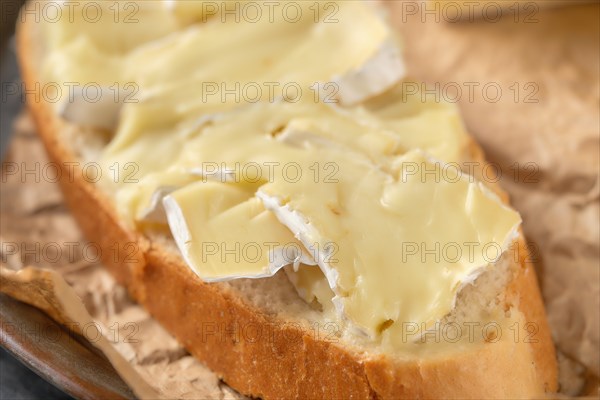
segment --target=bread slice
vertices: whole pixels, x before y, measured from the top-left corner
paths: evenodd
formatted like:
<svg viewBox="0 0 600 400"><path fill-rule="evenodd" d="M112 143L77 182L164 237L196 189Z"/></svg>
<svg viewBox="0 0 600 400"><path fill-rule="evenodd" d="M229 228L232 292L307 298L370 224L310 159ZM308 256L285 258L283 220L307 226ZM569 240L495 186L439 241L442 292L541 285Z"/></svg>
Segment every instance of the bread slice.
<svg viewBox="0 0 600 400"><path fill-rule="evenodd" d="M533 267L530 261L522 234L514 246L493 269L481 275L476 282L461 291L455 309L442 323L468 323L486 320L482 315L499 315L496 330L469 343L436 343L434 338L418 345L416 352L385 352L376 346L354 341L351 335L322 329L326 324L319 312L301 300L283 273L267 279L243 279L221 283L204 284L185 264L171 239L161 234L142 233L131 230L117 215L113 198L83 176L82 169L104 145L102 133L72 125L56 116L52 106L42 98L30 95L28 104L51 160L60 166L63 174L60 184L67 202L87 238L102 248L103 262L119 282L127 287L132 297L141 304L195 356L211 368L231 386L244 394L265 398L534 398L557 390L557 369L554 349ZM33 88L40 79L40 60L44 53L43 39L33 18L24 18L18 27L18 49L23 79L27 88ZM473 160L482 160L480 149L472 143Z"/></svg>

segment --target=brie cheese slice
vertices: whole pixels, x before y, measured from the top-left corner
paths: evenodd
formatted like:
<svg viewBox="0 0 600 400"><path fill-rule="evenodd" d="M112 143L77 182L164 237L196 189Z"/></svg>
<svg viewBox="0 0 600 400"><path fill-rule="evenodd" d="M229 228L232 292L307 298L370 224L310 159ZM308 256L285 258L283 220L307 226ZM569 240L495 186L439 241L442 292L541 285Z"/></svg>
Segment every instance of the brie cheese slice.
<svg viewBox="0 0 600 400"><path fill-rule="evenodd" d="M167 196L163 201L171 231L177 245L187 263L198 276L206 282L213 282L241 278L261 278L271 276L284 266L312 262L310 255L305 252L302 245L292 236L288 229L279 223L273 214L264 209L261 202L250 193L236 186L214 182L197 182L174 192Z"/></svg>
<svg viewBox="0 0 600 400"><path fill-rule="evenodd" d="M306 2L295 3L301 10L301 18L295 22L277 12L272 20L266 16L254 22L226 18L224 23L218 18L205 24L191 26L152 44L140 47L123 58L123 79L138 84L146 99L137 104L127 104L123 122L111 146L116 147L128 136L136 136L140 132L160 126L172 126L184 119L231 109L245 103L272 102L280 98L329 102L340 102L347 105L354 104L383 92L404 77L405 73L401 54L391 29L369 4L361 1L337 2L336 21L329 21L323 11L316 16L315 4ZM331 55L331 49L336 49L335 56Z"/></svg>
<svg viewBox="0 0 600 400"><path fill-rule="evenodd" d="M354 178L349 182L341 182L333 188L307 181L294 185L278 182L263 186L257 195L282 223L287 226L306 247L317 245L316 260L336 296L333 301L339 313L373 338L393 324L413 323L429 325L439 320L451 310L460 286L474 279L483 268L497 260L510 244L521 221L517 213L502 204L498 198L480 183L452 168L444 170L444 164L430 160L417 150L400 157L395 175L391 176L376 170L359 172L359 164L339 159L340 168Z"/></svg>
<svg viewBox="0 0 600 400"><path fill-rule="evenodd" d="M382 44L373 57L368 60L359 68L350 71L345 74L338 77L334 77L334 81L340 89L337 95L343 105L354 105L371 97L384 92L405 77L406 69L397 43L390 38Z"/></svg>
<svg viewBox="0 0 600 400"><path fill-rule="evenodd" d="M116 198L117 210L123 219L129 221L132 225L139 224L166 224L167 222L165 211L163 207L163 198L174 191L198 180L199 178L193 174L184 172L174 171L167 171L149 174L138 180L135 176L133 169L131 176L126 175L121 187L116 193Z"/></svg>

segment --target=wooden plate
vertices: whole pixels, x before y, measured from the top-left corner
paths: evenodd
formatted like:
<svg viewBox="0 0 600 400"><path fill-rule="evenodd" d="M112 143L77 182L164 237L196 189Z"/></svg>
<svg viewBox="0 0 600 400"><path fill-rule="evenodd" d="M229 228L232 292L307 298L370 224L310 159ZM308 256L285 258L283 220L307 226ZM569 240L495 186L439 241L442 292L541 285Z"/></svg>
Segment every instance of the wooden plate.
<svg viewBox="0 0 600 400"><path fill-rule="evenodd" d="M39 375L75 398L84 399L136 399L133 393L102 354L83 338L68 331L56 323L40 310L0 293L0 344L14 356L25 364Z"/></svg>

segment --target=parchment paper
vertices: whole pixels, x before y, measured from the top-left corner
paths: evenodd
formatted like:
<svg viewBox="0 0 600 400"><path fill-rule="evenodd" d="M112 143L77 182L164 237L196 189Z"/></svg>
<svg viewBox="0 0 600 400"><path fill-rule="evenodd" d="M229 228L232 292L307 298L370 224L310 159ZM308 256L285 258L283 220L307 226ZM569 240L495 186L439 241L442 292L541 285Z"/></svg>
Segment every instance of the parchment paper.
<svg viewBox="0 0 600 400"><path fill-rule="evenodd" d="M600 105L598 4L537 11L534 23L518 22L512 17L493 22L486 19L455 24L418 14L409 15L402 2L388 2L395 24L403 34L409 71L414 76L446 89L444 96L451 99L457 86L464 92L457 98L470 131L483 146L489 160L501 169L501 184L510 192L514 206L523 214L525 232L533 246L553 334L559 351L561 391L566 394L598 394L598 378L600 367L599 320L600 300L600 220L599 201ZM108 342L119 352L107 357L112 361L121 357L127 364L114 361L114 365L140 397L149 389L167 398L240 398L238 394L219 381L213 373L189 355L141 308L130 301L125 292L99 265L92 249L88 248L64 206L56 184L21 173L16 175L3 174L0 192L0 235L3 266L1 290L14 293L15 286L31 279L46 282L64 278L84 304L90 317L100 324ZM13 143L8 162L30 170L37 164L42 169L47 161L27 116L17 120L18 135ZM29 299L60 320L86 317L63 314L65 305L53 298L52 290L40 290ZM60 276L26 272L16 276L14 271L29 265L57 271ZM59 293L69 288L59 284L58 300L73 297ZM496 100L491 90L499 86L503 94ZM59 258L52 251L55 243L60 247ZM492 89L486 94L481 91L486 84ZM475 88L472 97L468 92L469 85ZM115 341L113 325L119 332ZM40 288L56 287L38 284Z"/></svg>

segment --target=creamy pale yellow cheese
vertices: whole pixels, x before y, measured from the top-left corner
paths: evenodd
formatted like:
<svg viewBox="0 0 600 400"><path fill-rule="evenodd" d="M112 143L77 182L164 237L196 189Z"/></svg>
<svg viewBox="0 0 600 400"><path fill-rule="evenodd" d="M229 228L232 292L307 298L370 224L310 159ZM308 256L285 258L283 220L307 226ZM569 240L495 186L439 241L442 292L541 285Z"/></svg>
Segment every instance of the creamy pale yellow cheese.
<svg viewBox="0 0 600 400"><path fill-rule="evenodd" d="M167 3L163 1L105 1L80 0L54 2L50 4L27 4L27 8L33 10L37 8L44 13L44 18L40 18L43 24L48 46L53 49L58 49L77 38L86 37L104 52L112 54L123 54L140 45L163 37L182 28L184 24L176 18L175 14L169 12ZM93 72L101 68L97 66Z"/></svg>
<svg viewBox="0 0 600 400"><path fill-rule="evenodd" d="M403 323L430 324L440 319L451 310L456 295L461 285L474 279L481 268L496 261L510 243L520 222L520 215L502 204L498 198L481 184L474 182L457 170L429 160L418 151L411 151L397 160L397 171L390 175L376 169L367 169L361 162L340 156L335 158L342 172L340 183L325 183L304 179L292 184L283 180L272 182L260 188L258 195L283 224L289 227L306 246L316 246L319 250L317 260L335 293L334 303L342 313L372 336L396 322Z"/></svg>
<svg viewBox="0 0 600 400"><path fill-rule="evenodd" d="M444 167L414 152L403 155L397 143L402 141L402 133L383 129L366 109L356 115L330 106L311 102L293 103L258 104L217 117L185 136L185 145L170 159L162 157L169 171L195 171L206 174L209 169L231 171L231 176L220 183L204 176L203 181L176 191L169 196L171 230L188 262L202 278L212 280L245 276L264 277L284 265L270 263L268 243L301 243L326 273L329 284L334 290L339 311L373 337L391 321L434 322L450 311L458 289L507 248L508 240L519 220L518 214L505 207L481 185L460 174L454 167ZM314 269L308 277L302 269L291 279L310 301L311 296L329 308L329 303L322 293L325 280ZM216 208L220 212L209 216L196 214L221 191L236 193L234 211ZM251 263L221 258L222 245L240 255L249 244L257 242L262 257ZM253 195L257 190L260 198L289 230L284 229ZM452 251L460 251L463 256L451 262L438 259L445 255L453 256ZM206 258L207 243L212 244L209 253L219 250L210 260ZM333 166L333 175L325 174L324 163ZM428 250L436 253L423 260L418 257ZM159 147L159 138L153 138L152 146ZM484 246L496 252L489 257ZM146 152L140 146L140 162ZM429 119L422 118L425 129ZM359 145L368 141L376 145Z"/></svg>
<svg viewBox="0 0 600 400"><path fill-rule="evenodd" d="M137 90L122 103L121 120L110 146L118 150L149 130L171 129L184 119L227 110L245 103L275 100L282 97L302 99L357 102L383 92L404 76L404 68L393 33L368 2L350 1L346 2L283 2L271 16L268 12L258 20L214 17L205 22L184 27L179 22L156 24L159 34L174 33L148 43L145 33L154 22L143 25L143 33L129 32L139 40L123 51L110 48L111 41L92 31L81 37L63 33L66 38L55 45L44 65L46 81L65 83L75 75L81 84L92 82L102 87L107 96L133 83ZM299 18L289 18L286 5L298 10ZM71 27L62 23L52 29L70 32ZM330 7L335 4L335 18L322 10ZM218 9L227 8L227 2L221 2ZM94 109L94 103L86 102L86 106ZM168 11L165 18L175 18ZM177 3L174 7L191 7Z"/></svg>
<svg viewBox="0 0 600 400"><path fill-rule="evenodd" d="M206 281L269 277L282 267L301 297L350 322L369 337L395 344L405 322L430 325L451 311L457 292L505 250L520 221L518 214L502 205L485 187L439 160L455 163L465 160L468 138L454 104L422 100L418 92L404 90L412 83L399 81L404 74L398 47L389 28L366 1L334 2L335 16L314 12L326 3L294 2L304 16L291 22L280 14L254 21L215 17L198 25L210 15L204 3L136 2L144 19L137 28L119 24L115 30L105 18L92 28L86 21L48 26L50 54L44 64L44 76L49 82L94 81L105 91L114 86L122 91L128 83L136 84L128 103L118 96L120 118L115 135L102 155L103 183L114 193L120 214L142 229L168 224L181 253L193 271ZM91 105L87 113L76 107L64 110L62 115L80 123L71 113L81 113L83 121L101 108Z"/></svg>
<svg viewBox="0 0 600 400"><path fill-rule="evenodd" d="M38 8L44 16L41 20L42 29L47 40L45 44L49 57L45 60L42 70L45 81L59 83L62 87L66 83L75 83L82 86L90 83L108 86L118 85L122 86L127 82L136 82L126 78L123 72L126 63L123 57L134 49L147 43L157 40L182 29L186 25L177 19L174 13L169 12L166 1L104 1L82 0L61 2L33 2L24 7L32 9Z"/></svg>
<svg viewBox="0 0 600 400"><path fill-rule="evenodd" d="M208 21L214 17L221 18L221 13L236 10L238 17L244 15L243 2L197 0L111 1L78 0L47 3L33 2L25 6L25 18L31 18L37 12L46 40L45 45L54 55L73 60L75 65L86 61L86 57L76 49L65 49L72 42L82 39L91 44L104 54L111 56L122 56L143 45L161 39L194 23ZM96 76L105 70L105 66L100 59L99 62L82 69L81 73L86 73L90 80L96 82ZM69 76L63 75L57 70L56 77L60 79ZM235 21L235 15L228 17L231 21ZM113 82L120 75L112 75Z"/></svg>
<svg viewBox="0 0 600 400"><path fill-rule="evenodd" d="M140 168L140 175L152 170L159 171L166 168L176 174L186 171L209 169L213 171L227 169L235 172L232 184L249 187L250 194L269 181L286 179L294 183L298 170L308 179L329 183L342 179L351 182L365 174L376 165L390 172L396 167L394 161L411 140L428 139L427 133L435 129L427 117L439 109L452 120L457 111L450 105L441 108L436 104L410 113L414 129L407 132L390 130L394 119L379 117L378 113L385 114L382 110L362 108L353 112L328 105L310 102L259 104L229 114L202 121L196 130L184 129L169 135L145 135L118 156L107 160L105 165L125 165L125 160L133 160ZM251 276L252 269L257 276L265 276L275 271L262 259L255 263L245 264L242 272L240 265L225 259L217 269L215 262L220 259L213 257L212 272L219 270L222 275L207 274L201 267L201 257L190 253L202 253L202 243L181 247L183 254L190 252L186 259L201 277L211 280L237 276ZM118 199L122 208L133 207L137 213L125 213L143 223L142 213L146 207L139 197L127 197L131 191L144 193L146 201L156 190L168 185L161 172L149 173L140 183L141 189L134 185L122 185ZM327 311L332 309L331 297L326 296L327 281L319 270L312 269L310 273L302 268L296 273L286 271L294 283L293 274L299 274L296 286L305 292L308 300L314 296ZM226 241L218 233L227 231L241 222L220 219L212 222L213 229L208 231L192 222L186 230L197 233L212 243L228 243L231 248L236 243ZM447 154L439 153L447 159L459 161L464 153L459 144L467 142L463 128L454 130L446 139L456 148ZM344 153L349 155L355 170L341 170L338 158ZM308 195L316 201L324 201L335 210L338 206L334 200L326 200L322 193L308 191ZM194 218L194 212L184 207L180 217L184 222ZM256 182L248 182L248 178L254 178L254 168L258 168L260 177ZM240 232L238 246L249 245ZM279 239L274 235L272 241L293 242L293 238ZM336 185L328 184L324 188L335 189ZM415 135L416 139L406 139L405 135ZM261 250L265 256L268 250L263 246ZM306 249L313 256L316 249ZM270 229L262 226L262 230L266 233ZM178 181L174 178L170 181L175 185ZM433 152L440 146L436 143ZM200 196L199 190L193 196ZM196 202L204 201L197 197Z"/></svg>
<svg viewBox="0 0 600 400"><path fill-rule="evenodd" d="M244 3L249 0L223 0L219 1L205 0L164 0L166 4L167 9L173 12L179 21L187 23L205 22L214 17L229 18L240 18L248 16L255 19L255 15L251 15L249 10L246 9ZM258 2L253 5L258 7Z"/></svg>
<svg viewBox="0 0 600 400"><path fill-rule="evenodd" d="M257 278L269 276L284 266L301 260L302 246L284 226L278 223L274 215L264 209L259 199L253 197L253 193L237 186L224 183L208 181L200 181L182 188L167 196L164 201L170 225L177 243L190 267L205 281L216 281L242 277Z"/></svg>
<svg viewBox="0 0 600 400"><path fill-rule="evenodd" d="M47 82L59 83L63 91L68 89L64 82L71 82L80 86L90 83L101 85L109 86L120 80L122 63L119 57L101 51L93 41L88 37L84 35L75 38L67 43L58 50L50 53L42 67L42 73Z"/></svg>
<svg viewBox="0 0 600 400"><path fill-rule="evenodd" d="M189 172L174 171L174 170L156 173L147 175L140 179L136 178L137 172L137 165L133 163L128 164L126 163L121 173L130 175L122 178L124 182L122 187L116 194L116 202L118 211L122 215L128 215L137 221L141 222L160 223L166 224L167 222L162 205L163 198L168 194L180 188L202 179L202 177Z"/></svg>
<svg viewBox="0 0 600 400"><path fill-rule="evenodd" d="M365 2L340 2L335 22L325 20L323 15L315 19L312 2L297 2L293 4L301 7L301 19L291 22L280 13L276 13L273 20L262 18L255 22L226 19L224 23L212 21L204 25L197 25L132 53L126 61L125 74L138 83L148 98L139 103L125 105L122 123L110 148L116 149L136 138L142 132L162 126L170 127L183 119L199 115L224 111L248 102L266 101L271 102L281 97L314 101L322 97L327 101L337 101L341 83L332 82L353 70L360 70L365 78L374 75L369 89L353 93L353 99L361 99L378 93L393 85L404 73L399 54L391 65L386 65L392 76L384 79L381 71L363 71L360 67L383 47L395 47L390 30ZM335 56L331 57L331 49L335 49ZM329 85L321 87L323 81Z"/></svg>
<svg viewBox="0 0 600 400"><path fill-rule="evenodd" d="M123 168L132 162L139 168L135 176L140 179L148 174L168 169L184 171L200 167L204 164L221 167L224 162L243 162L252 156L253 148L240 146L240 138L254 135L258 132L263 135L276 133L277 140L296 147L302 147L303 143L318 140L325 146L346 148L365 155L374 163L388 170L394 157L414 148L421 148L435 157L449 162L458 163L464 160L468 141L467 133L461 123L456 105L446 103L421 103L410 96L405 102L400 88L382 96L391 104L383 108L380 98L363 105L347 108L302 99L296 103L280 102L251 105L223 116L203 117L182 122L178 127L148 132L119 149L111 147L104 152L102 163L105 168ZM326 176L334 171L334 166L326 166L327 160L320 160L319 171L309 170L304 172ZM276 159L280 164L278 173L282 173L282 164L291 160L282 155ZM269 165L261 164L261 176L266 178L269 173ZM218 119L220 134L204 135L213 131L213 126ZM122 185L121 181L114 182L109 180L110 184ZM245 126L245 132L240 132L239 126ZM260 151L263 145L259 143L255 146ZM112 178L114 174L106 173L105 177ZM122 171L119 176L126 176L126 171ZM226 156L234 152L231 160Z"/></svg>

